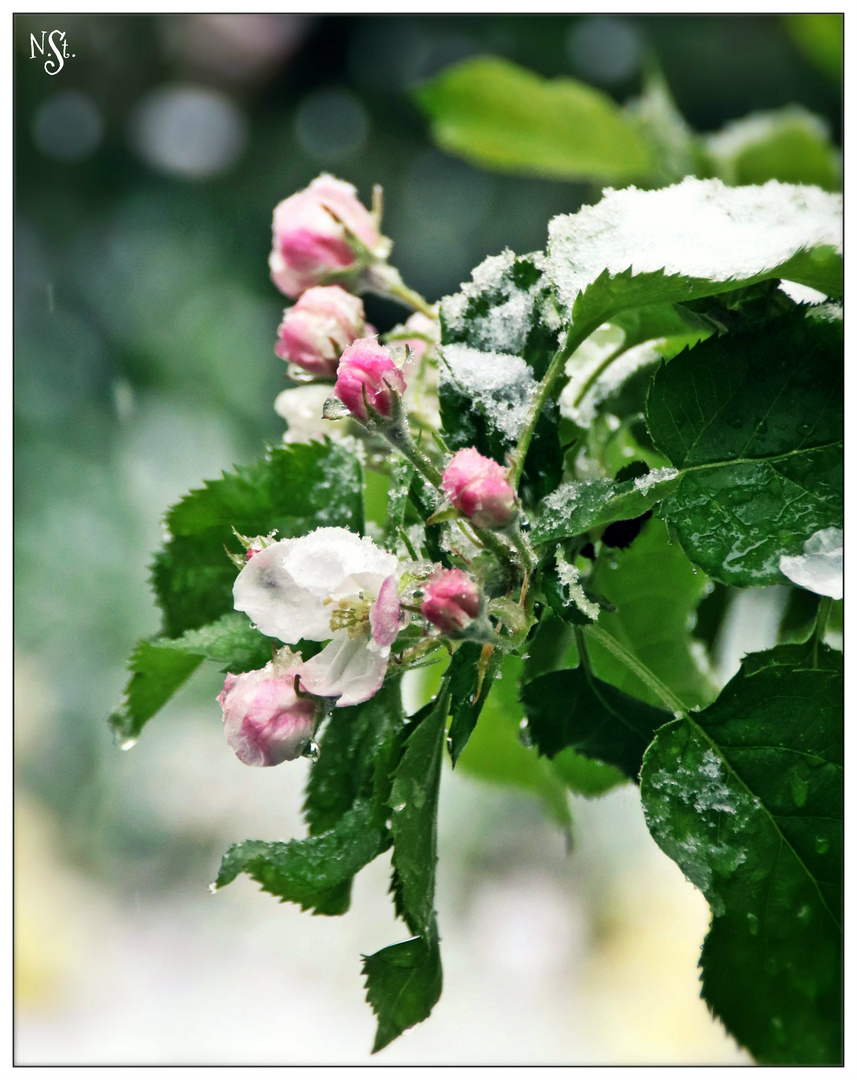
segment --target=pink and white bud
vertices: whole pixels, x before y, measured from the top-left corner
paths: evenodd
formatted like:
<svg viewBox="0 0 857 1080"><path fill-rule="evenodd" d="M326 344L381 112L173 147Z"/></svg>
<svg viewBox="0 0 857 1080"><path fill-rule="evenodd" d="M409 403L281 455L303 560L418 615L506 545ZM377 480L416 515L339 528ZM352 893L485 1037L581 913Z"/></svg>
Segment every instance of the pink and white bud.
<svg viewBox="0 0 857 1080"><path fill-rule="evenodd" d="M295 690L295 679L303 669L299 659L284 648L274 661L268 663L265 668L238 675L228 674L222 691L217 699L222 708L227 742L242 763L253 766L273 766L300 756L313 736L321 704L314 698L298 696Z"/></svg>
<svg viewBox="0 0 857 1080"><path fill-rule="evenodd" d="M369 418L369 409L382 416L388 417L393 413L395 396L401 396L406 388L404 376L393 360L389 350L372 338L364 338L356 341L344 351L339 363L334 391L336 396L356 418L365 421Z"/></svg>
<svg viewBox="0 0 857 1080"><path fill-rule="evenodd" d="M306 188L278 204L273 214L273 243L269 264L273 283L287 296L298 297L309 288L357 266L364 249L376 259L384 259L389 254L391 242L380 234L376 217L360 203L354 186L323 173Z"/></svg>
<svg viewBox="0 0 857 1080"><path fill-rule="evenodd" d="M453 457L442 476L442 487L453 506L482 528L503 528L512 522L517 512L515 492L507 480L505 471L497 462L485 457L473 448L459 450Z"/></svg>
<svg viewBox="0 0 857 1080"><path fill-rule="evenodd" d="M278 329L278 340L273 349L277 355L312 375L331 378L335 376L339 359L345 348L367 332L362 301L337 285L313 287L307 290L292 307L285 311L283 320Z"/></svg>
<svg viewBox="0 0 857 1080"><path fill-rule="evenodd" d="M422 615L445 634L454 635L463 630L481 614L483 603L483 599L478 587L470 577L459 569L448 569L435 572L426 583L421 608Z"/></svg>

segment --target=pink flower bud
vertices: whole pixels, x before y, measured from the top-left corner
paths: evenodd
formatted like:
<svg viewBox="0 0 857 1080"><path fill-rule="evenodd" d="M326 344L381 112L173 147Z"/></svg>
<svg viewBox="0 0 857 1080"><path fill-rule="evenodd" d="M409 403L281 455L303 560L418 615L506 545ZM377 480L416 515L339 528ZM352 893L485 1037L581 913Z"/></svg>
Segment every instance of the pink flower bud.
<svg viewBox="0 0 857 1080"><path fill-rule="evenodd" d="M273 283L287 296L298 297L310 287L356 266L360 245L378 259L386 258L391 246L390 241L381 235L375 217L360 203L354 186L323 173L306 188L278 204L273 214L273 243L269 264Z"/></svg>
<svg viewBox="0 0 857 1080"><path fill-rule="evenodd" d="M482 607L482 597L477 586L469 576L459 569L439 570L431 576L426 584L421 607L422 615L445 634L455 634L462 630L480 615Z"/></svg>
<svg viewBox="0 0 857 1080"><path fill-rule="evenodd" d="M356 341L344 351L339 363L334 393L356 418L364 421L368 419L367 405L381 416L390 416L393 410L394 395L402 395L406 388L404 376L394 362L388 349L372 338L364 338Z"/></svg>
<svg viewBox="0 0 857 1080"><path fill-rule="evenodd" d="M506 478L505 471L498 463L481 455L473 448L458 450L443 473L442 484L444 492L454 507L462 512L478 526L484 528L503 528L513 520L517 511L515 493Z"/></svg>
<svg viewBox="0 0 857 1080"><path fill-rule="evenodd" d="M284 319L278 329L278 340L274 348L275 354L314 375L334 378L340 356L345 348L367 332L362 301L337 285L310 287L284 315Z"/></svg>
<svg viewBox="0 0 857 1080"><path fill-rule="evenodd" d="M313 735L320 706L316 699L297 696L294 685L296 676L300 673L301 664L292 662L295 658L284 661L278 659L267 664L265 668L238 675L227 674L222 693L217 698L222 708L227 742L242 763L253 766L270 766L299 757Z"/></svg>

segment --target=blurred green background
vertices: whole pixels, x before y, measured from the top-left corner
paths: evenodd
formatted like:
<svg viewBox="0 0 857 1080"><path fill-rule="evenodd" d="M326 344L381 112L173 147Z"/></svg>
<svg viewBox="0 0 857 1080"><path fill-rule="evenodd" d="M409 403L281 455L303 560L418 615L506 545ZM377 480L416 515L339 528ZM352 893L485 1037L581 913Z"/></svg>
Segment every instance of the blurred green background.
<svg viewBox="0 0 857 1080"><path fill-rule="evenodd" d="M750 113L799 104L824 119L834 146L841 139L841 20L810 16L350 16L272 15L54 16L15 17L15 617L17 1052L19 1064L366 1061L374 1023L360 987L358 956L401 937L386 908L386 867L370 868L346 920L310 920L239 883L215 900L204 891L227 844L245 837L286 838L296 832L305 762L277 770L247 770L227 752L214 699L221 677L213 666L156 719L130 755L114 747L104 720L123 690L125 658L137 638L159 628L146 577L166 507L203 479L258 456L284 433L272 406L285 372L272 350L283 303L266 274L272 207L324 170L351 181L367 201L374 182L385 187L385 228L404 279L431 300L454 291L486 255L543 248L549 219L597 198L595 185L487 172L437 149L409 91L453 63L478 55L502 56L547 77L571 75L623 103L640 92L645 66L656 58L681 113L697 132L710 133ZM447 988L433 1019L380 1056L386 1062L729 1062L743 1060L697 999L695 955L708 919L705 904L647 838L633 788L575 806L575 853L527 798L448 776L441 816L441 893ZM70 57L50 76L30 37L64 29ZM383 331L405 314L394 305L369 297L368 316Z"/></svg>

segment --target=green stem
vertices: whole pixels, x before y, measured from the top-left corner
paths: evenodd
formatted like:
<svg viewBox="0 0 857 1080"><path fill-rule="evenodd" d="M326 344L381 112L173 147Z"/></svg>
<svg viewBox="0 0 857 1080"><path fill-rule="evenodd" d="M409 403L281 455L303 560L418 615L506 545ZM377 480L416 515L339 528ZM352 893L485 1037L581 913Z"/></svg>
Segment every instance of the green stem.
<svg viewBox="0 0 857 1080"><path fill-rule="evenodd" d="M678 715L687 716L687 709L668 687L631 653L614 637L602 629L594 625L587 625L582 629L584 633L611 651L621 662L659 697L669 710Z"/></svg>
<svg viewBox="0 0 857 1080"><path fill-rule="evenodd" d="M390 442L435 488L441 489L442 474L434 464L415 443L404 425L399 425L384 432Z"/></svg>
<svg viewBox="0 0 857 1080"><path fill-rule="evenodd" d="M385 291L387 295L399 300L408 306L432 319L437 317L436 305L429 304L427 300L414 290L405 285L400 276L396 272L396 276L385 282Z"/></svg>
<svg viewBox="0 0 857 1080"><path fill-rule="evenodd" d="M592 322L570 327L564 344L554 355L531 403L528 416L513 455L513 462L509 475L509 482L516 490L519 483L527 453L539 418L549 399L559 376L563 372L566 361L596 328L599 323Z"/></svg>
<svg viewBox="0 0 857 1080"><path fill-rule="evenodd" d="M611 352L595 369L586 380L574 400L574 408L578 408L582 401L598 379L613 362L626 352L628 347L623 343Z"/></svg>

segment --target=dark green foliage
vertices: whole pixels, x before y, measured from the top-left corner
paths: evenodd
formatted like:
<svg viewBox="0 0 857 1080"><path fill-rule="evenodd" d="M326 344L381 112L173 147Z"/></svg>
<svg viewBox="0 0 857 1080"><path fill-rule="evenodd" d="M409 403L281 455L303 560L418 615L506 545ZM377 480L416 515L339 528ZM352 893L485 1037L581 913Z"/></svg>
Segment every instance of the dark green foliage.
<svg viewBox="0 0 857 1080"><path fill-rule="evenodd" d="M656 729L668 721L670 714L632 698L590 674L584 667L553 672L539 677L522 688L521 697L528 719L528 732L539 753L552 757L569 747L589 757L615 767L630 779L637 780L644 753Z"/></svg>
<svg viewBox="0 0 857 1080"><path fill-rule="evenodd" d="M372 1051L377 1053L410 1027L429 1016L442 991L442 971L437 937L427 941L421 937L415 937L387 947L370 956L364 957L363 973L366 977L367 1000L378 1018L378 1027Z"/></svg>
<svg viewBox="0 0 857 1080"><path fill-rule="evenodd" d="M779 567L780 556L801 554L805 542L818 530L842 524L842 456L843 414L841 318L799 312L776 319L765 331L708 340L664 366L653 379L647 405L647 420L656 444L682 472L678 484L663 504L663 512L692 561L719 581L744 586L784 582Z"/></svg>
<svg viewBox="0 0 857 1080"><path fill-rule="evenodd" d="M748 657L715 703L702 712L672 722L658 732L642 766L641 792L650 830L661 847L705 894L714 915L701 957L703 997L741 1043L763 1064L834 1064L841 1061L841 985L843 684L841 655L811 644L781 647Z"/></svg>
<svg viewBox="0 0 857 1080"><path fill-rule="evenodd" d="M502 651L496 650L483 661L483 646L473 642L463 642L453 656L448 672L450 692L450 710L452 718L449 731L449 752L454 766L458 759L475 727L489 692L495 675L503 659Z"/></svg>
<svg viewBox="0 0 857 1080"><path fill-rule="evenodd" d="M264 890L281 899L298 903L304 911L310 907L318 914L342 914L349 906L350 882L354 874L390 846L391 837L379 816L377 806L365 801L358 801L344 814L330 831L306 839L281 842L247 841L232 846L224 856L215 884L219 888L230 883L243 871L261 885Z"/></svg>

